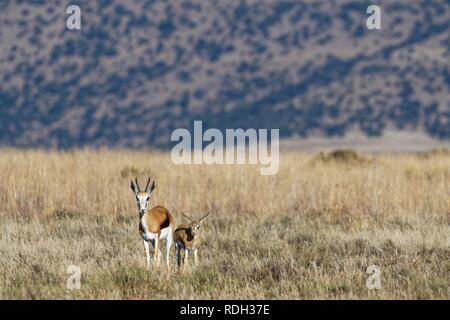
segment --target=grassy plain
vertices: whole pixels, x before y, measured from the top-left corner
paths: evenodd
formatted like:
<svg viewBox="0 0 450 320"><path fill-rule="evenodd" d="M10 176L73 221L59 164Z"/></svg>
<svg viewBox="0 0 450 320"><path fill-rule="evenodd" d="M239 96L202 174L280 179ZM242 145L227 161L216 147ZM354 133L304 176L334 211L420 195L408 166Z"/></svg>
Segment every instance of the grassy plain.
<svg viewBox="0 0 450 320"><path fill-rule="evenodd" d="M274 176L260 176L258 166L177 166L171 163L169 153L100 150L82 150L65 152L2 149L0 156L0 298L11 299L248 299L450 299L450 154L446 152L396 155L355 155L348 153L320 156L295 152L282 153L279 173ZM195 217L211 211L204 228L203 243L199 253L201 265L183 272L177 271L173 250L171 271L162 267L159 273L147 271L142 241L138 233L138 217L129 182L137 174L143 181L149 174L158 184L151 204L161 204L173 213L176 224L183 223L182 211ZM67 290L67 267L75 264L81 268L81 290ZM369 290L366 286L369 265L376 265L380 270L381 290Z"/></svg>

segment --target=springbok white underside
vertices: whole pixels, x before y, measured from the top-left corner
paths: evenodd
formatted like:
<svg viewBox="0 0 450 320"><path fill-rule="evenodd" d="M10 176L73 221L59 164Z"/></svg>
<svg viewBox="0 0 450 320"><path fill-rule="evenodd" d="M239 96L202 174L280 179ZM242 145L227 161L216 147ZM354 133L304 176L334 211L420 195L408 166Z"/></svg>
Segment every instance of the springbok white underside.
<svg viewBox="0 0 450 320"><path fill-rule="evenodd" d="M167 239L169 235L171 238L172 233L172 225L161 230L159 238L159 240L167 240ZM148 231L144 225L144 231L145 231L142 235L143 239L146 241L151 241L156 239L157 237L157 233L153 233Z"/></svg>

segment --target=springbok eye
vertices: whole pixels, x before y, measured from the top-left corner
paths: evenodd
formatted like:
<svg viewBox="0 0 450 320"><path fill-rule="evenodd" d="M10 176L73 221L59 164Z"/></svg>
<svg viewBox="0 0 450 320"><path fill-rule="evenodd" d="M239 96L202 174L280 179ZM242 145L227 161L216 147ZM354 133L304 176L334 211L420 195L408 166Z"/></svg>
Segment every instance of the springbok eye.
<svg viewBox="0 0 450 320"><path fill-rule="evenodd" d="M146 200L147 201L149 201L149 197L150 199L149 195Z"/></svg>

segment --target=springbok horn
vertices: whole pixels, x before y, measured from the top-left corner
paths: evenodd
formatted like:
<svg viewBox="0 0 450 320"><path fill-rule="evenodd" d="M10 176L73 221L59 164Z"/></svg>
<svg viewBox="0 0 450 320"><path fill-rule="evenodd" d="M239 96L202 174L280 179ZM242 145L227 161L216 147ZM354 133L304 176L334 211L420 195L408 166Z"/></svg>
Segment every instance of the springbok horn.
<svg viewBox="0 0 450 320"><path fill-rule="evenodd" d="M155 188L155 181L153 181L151 187L150 188L150 192L152 192Z"/></svg>
<svg viewBox="0 0 450 320"><path fill-rule="evenodd" d="M145 189L145 193L146 192L150 191L148 189L151 179L149 176Z"/></svg>
<svg viewBox="0 0 450 320"><path fill-rule="evenodd" d="M139 193L140 191L141 193L140 185L139 187L137 176L135 179L135 183L137 187Z"/></svg>

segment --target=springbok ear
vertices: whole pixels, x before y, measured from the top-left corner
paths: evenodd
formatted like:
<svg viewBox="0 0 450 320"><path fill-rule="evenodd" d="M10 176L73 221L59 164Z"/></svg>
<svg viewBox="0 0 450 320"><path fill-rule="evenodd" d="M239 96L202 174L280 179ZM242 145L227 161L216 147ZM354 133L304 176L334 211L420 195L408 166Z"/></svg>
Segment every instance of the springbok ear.
<svg viewBox="0 0 450 320"><path fill-rule="evenodd" d="M209 212L207 212L199 221L199 223L201 223L205 220L203 219L207 219L206 218L209 214Z"/></svg>
<svg viewBox="0 0 450 320"><path fill-rule="evenodd" d="M131 182L131 189L135 194L136 192L136 188L134 183L133 182L132 180Z"/></svg>

